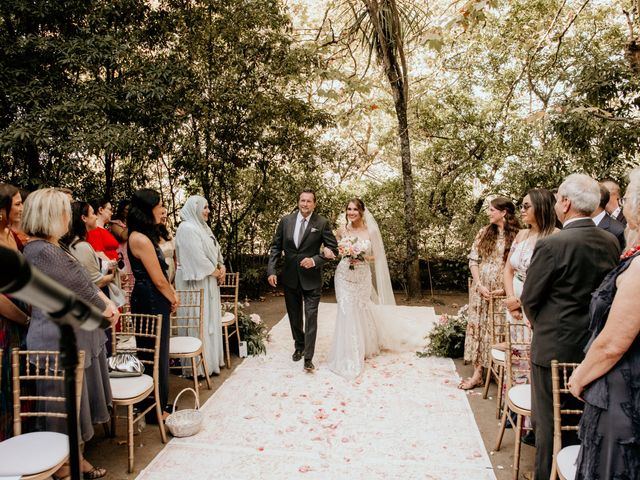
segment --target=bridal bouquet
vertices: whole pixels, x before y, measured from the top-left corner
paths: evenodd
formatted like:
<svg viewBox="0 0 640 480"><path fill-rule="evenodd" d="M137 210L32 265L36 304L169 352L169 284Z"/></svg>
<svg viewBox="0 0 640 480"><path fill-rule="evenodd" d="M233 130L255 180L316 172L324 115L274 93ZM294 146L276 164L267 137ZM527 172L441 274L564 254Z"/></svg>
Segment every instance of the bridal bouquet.
<svg viewBox="0 0 640 480"><path fill-rule="evenodd" d="M361 241L356 237L343 237L338 243L338 249L339 255L343 258L349 258L350 262L349 269L354 270L354 266L356 263L365 261L365 255L368 245L368 240Z"/></svg>

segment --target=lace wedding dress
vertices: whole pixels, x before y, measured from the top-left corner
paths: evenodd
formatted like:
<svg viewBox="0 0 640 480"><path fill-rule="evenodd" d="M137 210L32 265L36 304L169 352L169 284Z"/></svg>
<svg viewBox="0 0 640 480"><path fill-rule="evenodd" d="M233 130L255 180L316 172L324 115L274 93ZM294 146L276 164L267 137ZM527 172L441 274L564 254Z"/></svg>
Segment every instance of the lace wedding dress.
<svg viewBox="0 0 640 480"><path fill-rule="evenodd" d="M424 346L424 339L432 325L416 318L410 307L396 306L384 247L377 223L367 209L364 217L370 239L358 239L356 245L369 257L373 256L373 261L354 264L351 270L349 258L343 258L337 266L335 276L335 288L337 303L337 315L333 341L328 358L328 366L334 372L348 379L354 379L363 372L366 359L378 354L381 350L397 352L408 352L420 349Z"/></svg>
<svg viewBox="0 0 640 480"><path fill-rule="evenodd" d="M335 274L335 288L337 304L337 316L333 342L329 355L328 367L334 372L346 378L356 378L363 371L365 359L377 354L380 350L375 318L373 310L372 293L373 288L371 268L368 262L354 264L351 270L349 258L343 258L338 264ZM367 256L371 256L371 241L359 239L355 244Z"/></svg>

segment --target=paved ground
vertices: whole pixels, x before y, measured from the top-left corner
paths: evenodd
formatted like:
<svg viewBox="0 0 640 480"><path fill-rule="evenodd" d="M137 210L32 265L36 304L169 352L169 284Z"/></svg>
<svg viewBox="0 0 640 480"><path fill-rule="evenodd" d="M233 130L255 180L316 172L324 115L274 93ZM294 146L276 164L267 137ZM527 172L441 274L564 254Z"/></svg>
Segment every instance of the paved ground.
<svg viewBox="0 0 640 480"><path fill-rule="evenodd" d="M133 474L127 474L127 451L124 442L126 430L125 424L120 424L117 438L107 438L101 429L96 430L96 436L88 443L85 454L92 463L108 469L107 479L133 479L144 466L148 464L163 447L157 427L148 424L141 434L136 435L135 470ZM493 465L497 480L506 480L511 478L513 461L514 439L512 431L507 429L501 450L492 454L498 430L498 421L495 417L495 396L496 388L493 384L487 400L482 399L481 389L476 389L469 392L469 401ZM284 298L269 294L262 302L253 302L247 311L258 313L269 326L273 326L285 315ZM436 294L434 302L430 299L409 303L413 305L434 306L437 313L455 313L459 307L465 304L467 300L466 294ZM201 384L201 402L205 401L226 379L236 366L242 361L233 355L231 369L224 369L219 376L212 377L213 390L207 390L205 385ZM534 452L533 448L523 445L521 457L521 473L532 469ZM169 398L174 398L177 393L185 387L192 386L192 382L180 377L172 375L170 381L171 390ZM471 366L465 364L460 360L455 360L456 368L461 377L469 376L472 370ZM180 404L185 408L193 408L192 399L180 398ZM321 301L329 302L336 301L332 295L325 295ZM398 303L404 304L408 303L398 296Z"/></svg>

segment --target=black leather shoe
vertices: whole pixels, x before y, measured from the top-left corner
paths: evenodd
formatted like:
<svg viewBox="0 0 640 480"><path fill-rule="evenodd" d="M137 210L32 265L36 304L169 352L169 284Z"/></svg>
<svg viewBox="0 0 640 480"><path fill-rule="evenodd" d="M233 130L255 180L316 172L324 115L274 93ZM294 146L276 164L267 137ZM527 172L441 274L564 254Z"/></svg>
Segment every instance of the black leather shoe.
<svg viewBox="0 0 640 480"><path fill-rule="evenodd" d="M535 447L535 435L533 431L528 431L526 434L521 437L521 442L525 444L530 446Z"/></svg>
<svg viewBox="0 0 640 480"><path fill-rule="evenodd" d="M302 359L303 352L298 350L295 350L292 356L292 360L295 362L296 362Z"/></svg>
<svg viewBox="0 0 640 480"><path fill-rule="evenodd" d="M315 368L315 367L311 360L304 359L304 370L310 372L314 370Z"/></svg>

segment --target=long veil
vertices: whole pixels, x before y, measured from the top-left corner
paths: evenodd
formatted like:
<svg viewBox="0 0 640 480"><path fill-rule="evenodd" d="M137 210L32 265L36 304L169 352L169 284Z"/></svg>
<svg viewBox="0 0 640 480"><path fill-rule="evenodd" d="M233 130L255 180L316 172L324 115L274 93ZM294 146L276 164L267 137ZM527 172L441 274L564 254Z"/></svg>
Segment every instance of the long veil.
<svg viewBox="0 0 640 480"><path fill-rule="evenodd" d="M370 238L372 247L372 253L374 257L373 270L373 302L382 305L396 305L389 273L388 264L380 231L376 221L369 211L365 207L364 218Z"/></svg>

